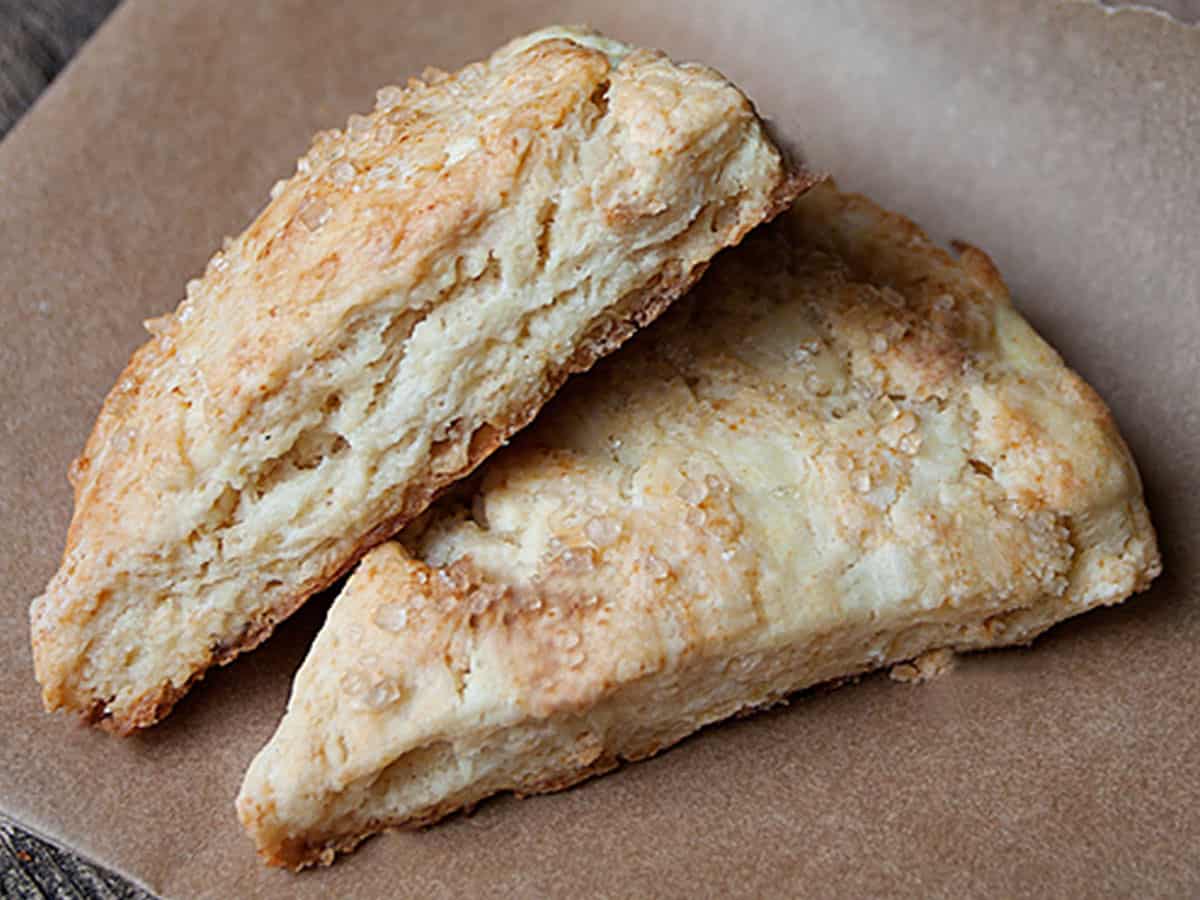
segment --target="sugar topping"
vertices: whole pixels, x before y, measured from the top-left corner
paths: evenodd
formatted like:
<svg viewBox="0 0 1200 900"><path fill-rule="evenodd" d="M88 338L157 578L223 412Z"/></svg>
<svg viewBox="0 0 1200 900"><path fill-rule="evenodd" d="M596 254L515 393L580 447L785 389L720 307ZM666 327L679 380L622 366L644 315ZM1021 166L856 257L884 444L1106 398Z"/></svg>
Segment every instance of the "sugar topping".
<svg viewBox="0 0 1200 900"><path fill-rule="evenodd" d="M368 684L356 693L349 694L348 699L352 708L360 711L377 712L393 704L400 699L401 693L398 685L390 679L380 678Z"/></svg>
<svg viewBox="0 0 1200 900"><path fill-rule="evenodd" d="M480 615L496 604L503 600L507 592L505 588L495 584L485 583L477 586L470 596L469 612L473 615Z"/></svg>
<svg viewBox="0 0 1200 900"><path fill-rule="evenodd" d="M676 492L677 496L686 503L690 505L698 505L702 503L708 494L707 486L701 482L694 481L685 477Z"/></svg>
<svg viewBox="0 0 1200 900"><path fill-rule="evenodd" d="M792 361L798 364L806 364L811 356L818 354L822 348L822 343L819 339L813 338L801 342L794 348L791 357Z"/></svg>
<svg viewBox="0 0 1200 900"><path fill-rule="evenodd" d="M621 523L616 519L604 517L597 517L589 520L585 527L585 534L589 541L597 548L607 547L615 543L621 535Z"/></svg>
<svg viewBox="0 0 1200 900"><path fill-rule="evenodd" d="M360 696L366 692L370 686L369 678L360 670L356 669L352 669L343 674L339 682L339 686L342 692L348 696L355 697Z"/></svg>
<svg viewBox="0 0 1200 900"><path fill-rule="evenodd" d="M592 571L595 562L593 551L590 547L569 547L560 551L551 561L552 568L564 574L571 575L584 575Z"/></svg>
<svg viewBox="0 0 1200 900"><path fill-rule="evenodd" d="M885 424L894 420L899 417L900 411L893 400L888 395L882 395L872 402L869 408L869 414L874 421L881 424Z"/></svg>
<svg viewBox="0 0 1200 900"><path fill-rule="evenodd" d="M872 479L870 473L862 469L858 469L854 474L851 479L852 488L859 493L866 493L870 491L872 487Z"/></svg>
<svg viewBox="0 0 1200 900"><path fill-rule="evenodd" d="M658 556L652 552L648 552L643 559L643 564L646 571L654 581L660 581L669 577L671 573L667 564Z"/></svg>
<svg viewBox="0 0 1200 900"><path fill-rule="evenodd" d="M905 410L894 419L879 429L878 433L881 440L891 447L907 452L915 453L920 445L919 436L914 436L914 440L908 441L905 445L910 450L905 450L900 446L904 438L912 434L918 426L918 421L916 417L911 411Z"/></svg>
<svg viewBox="0 0 1200 900"><path fill-rule="evenodd" d="M331 210L322 197L309 197L301 204L296 217L301 224L310 231L315 231L322 227L330 218Z"/></svg>
<svg viewBox="0 0 1200 900"><path fill-rule="evenodd" d="M157 336L166 332L170 327L174 319L174 315L169 313L156 317L147 319L143 321L143 326L146 331L153 336Z"/></svg>
<svg viewBox="0 0 1200 900"><path fill-rule="evenodd" d="M380 665L380 659L372 654L360 659L360 665L344 673L339 681L339 688L351 709L358 711L378 711L394 703L400 699L402 693L400 684L394 679L382 676L374 677L367 673Z"/></svg>
<svg viewBox="0 0 1200 900"><path fill-rule="evenodd" d="M338 162L331 168L330 173L332 179L335 184L341 186L348 185L354 178L356 174L355 167L350 163L344 160Z"/></svg>
<svg viewBox="0 0 1200 900"><path fill-rule="evenodd" d="M376 626L385 631L396 633L403 631L408 624L408 610L405 604L398 602L388 602L376 607L372 620Z"/></svg>
<svg viewBox="0 0 1200 900"><path fill-rule="evenodd" d="M436 575L439 585L452 594L463 594L468 587L470 579L461 560L457 560L447 567L437 569Z"/></svg>
<svg viewBox="0 0 1200 900"><path fill-rule="evenodd" d="M404 99L405 92L402 87L394 86L387 86L380 89L376 92L376 110L389 110L401 104Z"/></svg>
<svg viewBox="0 0 1200 900"><path fill-rule="evenodd" d="M366 135L370 128L370 119L366 116L355 114L351 114L348 120L346 131L346 135L351 139L356 140L360 139Z"/></svg>

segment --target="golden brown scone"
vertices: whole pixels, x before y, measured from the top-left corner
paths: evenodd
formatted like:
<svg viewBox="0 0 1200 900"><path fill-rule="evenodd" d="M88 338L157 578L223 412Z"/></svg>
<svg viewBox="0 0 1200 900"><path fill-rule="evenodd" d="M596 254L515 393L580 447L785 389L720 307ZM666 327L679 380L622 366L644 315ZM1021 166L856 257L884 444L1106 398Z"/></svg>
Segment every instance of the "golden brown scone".
<svg viewBox="0 0 1200 900"><path fill-rule="evenodd" d="M31 608L34 656L47 708L73 710L122 733L151 724L207 669L264 640L273 625L426 507L436 492L468 471L527 422L570 373L586 369L687 288L715 253L782 208L809 180L784 163L744 96L716 72L579 30L551 29L514 41L483 63L380 91L375 112L351 118L346 131L322 133L255 222L217 254L175 313L146 324L155 337L136 353L111 395L72 474L77 502L61 569Z"/></svg>
<svg viewBox="0 0 1200 900"><path fill-rule="evenodd" d="M239 815L269 863L293 867L325 862L382 828L425 824L500 790L526 794L560 788L669 746L705 724L774 702L803 687L917 658L911 672L928 677L949 666L946 652L1026 643L1053 623L1145 588L1161 568L1136 469L1103 403L1021 319L987 256L968 247L954 260L909 222L861 198L818 186L781 218L717 261L695 292L594 372L568 386L536 423L485 467L480 484L464 497L440 502L402 537L369 553L352 576L297 676L285 719L248 771L238 802Z"/></svg>
<svg viewBox="0 0 1200 900"><path fill-rule="evenodd" d="M402 536L367 555L346 586L297 677L282 725L250 767L238 801L239 815L268 863L297 867L326 862L379 829L428 823L499 791L548 792L665 748L705 724L774 702L806 686L916 659L895 675L917 681L947 669L950 652L1025 643L1057 621L1145 588L1160 568L1137 472L1104 404L1020 318L988 257L968 246L952 259L906 219L824 185L716 263L692 295L549 405L539 421L485 467L479 486L437 505Z"/></svg>
<svg viewBox="0 0 1200 900"><path fill-rule="evenodd" d="M968 246L952 259L906 219L824 185L716 263L693 294L623 350L574 383L459 497L444 499L395 541L369 553L347 584L297 677L282 725L250 767L238 801L239 814L266 861L286 867L325 863L379 829L428 823L499 791L548 792L665 748L705 724L774 702L806 686L916 659L895 677L921 681L949 668L949 652L1026 643L1055 622L1146 588L1160 567L1137 472L1104 404L1020 318L988 257Z"/></svg>
<svg viewBox="0 0 1200 900"><path fill-rule="evenodd" d="M238 801L239 815L268 863L297 867L330 861L375 831L430 822L499 791L551 791L665 748L709 722L774 702L809 685L916 659L895 675L917 681L948 669L950 652L1025 643L1057 621L1145 588L1160 568L1137 472L1104 404L1021 319L989 259L969 246L952 259L910 222L826 185L717 262L692 295L595 371L571 384L461 497L445 498L401 536L367 555L335 604L298 676L281 726L250 767Z"/></svg>

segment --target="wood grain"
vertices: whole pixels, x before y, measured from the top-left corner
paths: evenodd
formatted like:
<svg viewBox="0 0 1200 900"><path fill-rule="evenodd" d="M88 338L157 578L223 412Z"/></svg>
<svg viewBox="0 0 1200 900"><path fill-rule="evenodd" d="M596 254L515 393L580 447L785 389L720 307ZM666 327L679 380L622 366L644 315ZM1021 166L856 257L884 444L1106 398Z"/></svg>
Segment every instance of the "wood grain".
<svg viewBox="0 0 1200 900"><path fill-rule="evenodd" d="M118 4L120 0L0 0L0 138L7 132L98 26Z"/></svg>
<svg viewBox="0 0 1200 900"><path fill-rule="evenodd" d="M31 835L11 822L0 820L0 897L22 900L37 898L66 898L82 900L97 898L104 900L150 900L151 896L118 876L88 863L72 853L59 849Z"/></svg>

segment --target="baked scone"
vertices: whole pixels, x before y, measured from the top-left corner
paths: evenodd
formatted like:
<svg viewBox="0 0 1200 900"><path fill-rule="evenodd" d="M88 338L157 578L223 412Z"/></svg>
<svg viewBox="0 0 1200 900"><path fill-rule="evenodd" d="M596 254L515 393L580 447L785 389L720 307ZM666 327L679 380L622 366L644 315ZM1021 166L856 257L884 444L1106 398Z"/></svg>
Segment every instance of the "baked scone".
<svg viewBox="0 0 1200 900"><path fill-rule="evenodd" d="M175 313L146 324L155 337L137 352L109 397L74 471L75 509L62 566L31 611L35 664L47 708L74 710L123 734L157 721L204 670L258 644L278 622L423 509L440 489L464 475L528 421L570 373L586 369L689 287L713 255L783 207L810 181L783 161L746 98L718 73L578 30L552 28L520 39L454 75L427 71L424 81L381 91L373 114L352 117L345 132L323 132L254 223L216 255Z"/></svg>
<svg viewBox="0 0 1200 900"><path fill-rule="evenodd" d="M984 253L964 245L957 260L933 245L915 225L864 200L823 185L715 264L696 290L621 351L566 388L531 428L485 466L477 486L439 503L401 537L370 552L347 583L296 678L286 716L248 771L238 802L239 815L268 862L293 867L328 862L373 831L428 823L499 791L546 792L657 752L708 723L777 701L795 690L948 649L956 651L1026 643L1053 623L1145 588L1161 567L1137 472L1104 404L1014 310L1000 277ZM943 652L901 678L944 667Z"/></svg>

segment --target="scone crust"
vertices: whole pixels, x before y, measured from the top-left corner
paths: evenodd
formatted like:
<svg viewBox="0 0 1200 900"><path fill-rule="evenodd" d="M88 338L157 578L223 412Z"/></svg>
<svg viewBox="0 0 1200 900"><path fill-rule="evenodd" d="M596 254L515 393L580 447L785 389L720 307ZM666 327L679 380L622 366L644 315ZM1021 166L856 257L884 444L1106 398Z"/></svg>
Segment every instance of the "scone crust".
<svg viewBox="0 0 1200 900"><path fill-rule="evenodd" d="M1016 313L996 268L983 252L960 243L957 258L936 247L914 223L826 184L719 261L695 291L616 356L567 388L517 440L489 463L466 495L447 498L401 536L369 553L352 576L300 671L283 722L247 773L237 809L265 861L293 868L327 863L374 831L421 826L502 790L522 795L553 790L666 748L708 722L778 703L794 690L891 666L944 648L955 652L1028 643L1056 622L1147 588L1162 566L1136 468L1105 404Z"/></svg>
<svg viewBox="0 0 1200 900"><path fill-rule="evenodd" d="M540 401L519 410L509 425L492 431L485 442L471 444L467 465L435 482L416 486L406 494L406 503L396 514L379 525L361 541L344 561L304 587L292 598L267 610L234 641L215 650L208 663L194 675L192 680L179 687L168 684L136 701L128 714L117 716L107 714L101 702L82 714L84 720L125 737L160 720L212 665L224 665L269 637L275 625L292 614L311 596L327 587L352 568L369 550L395 534L428 507L439 494L470 473L486 458L532 420L542 405ZM633 298L634 312L628 318L612 322L603 334L580 346L568 367L553 373L546 383L546 397L552 396L570 375L585 371L631 336L637 329L652 321L703 274L703 266L693 270L687 277L661 286L643 298ZM791 185L808 185L807 179L797 179L780 192L781 197L790 197ZM775 215L791 201L782 200L770 216Z"/></svg>
<svg viewBox="0 0 1200 900"><path fill-rule="evenodd" d="M186 670L116 700L81 684L87 628L127 574L138 577L169 548L194 540L182 509L172 522L173 491L202 491L204 477L220 480L232 444L308 371L296 359L320 360L335 352L345 322L389 292L432 293L448 276L445 261L501 206L525 163L531 135L555 128L583 104L595 105L594 116L624 116L619 132L632 148L663 146L695 124L661 119L662 90L681 92L695 100L694 115L728 115L734 142L764 159L742 197L732 197L716 243L734 244L757 223L774 215L814 180L782 159L769 144L748 101L714 71L700 66L672 64L660 54L637 50L580 29L551 29L509 44L488 60L452 74L431 70L405 88L384 88L373 114L352 118L345 132L324 132L253 224L218 253L175 313L147 324L156 337L135 353L105 404L84 450L71 469L76 502L61 569L30 610L35 664L47 709L73 709L89 720L123 735L156 722L212 664L223 664L266 638L275 625L419 513L443 488L463 476L525 424L571 373L583 370L661 312L701 274L708 257L663 268L650 284L614 299L606 316L531 388L461 441L461 459L405 484L363 528L325 554L302 581L268 596L239 627L220 632ZM655 178L675 176L644 161L602 197L607 226L636 239L656 211ZM459 147L455 115L481 83L496 101L483 112L499 123L482 147ZM453 165L463 152L479 155L478 165ZM679 147L680 158L705 150Z"/></svg>

